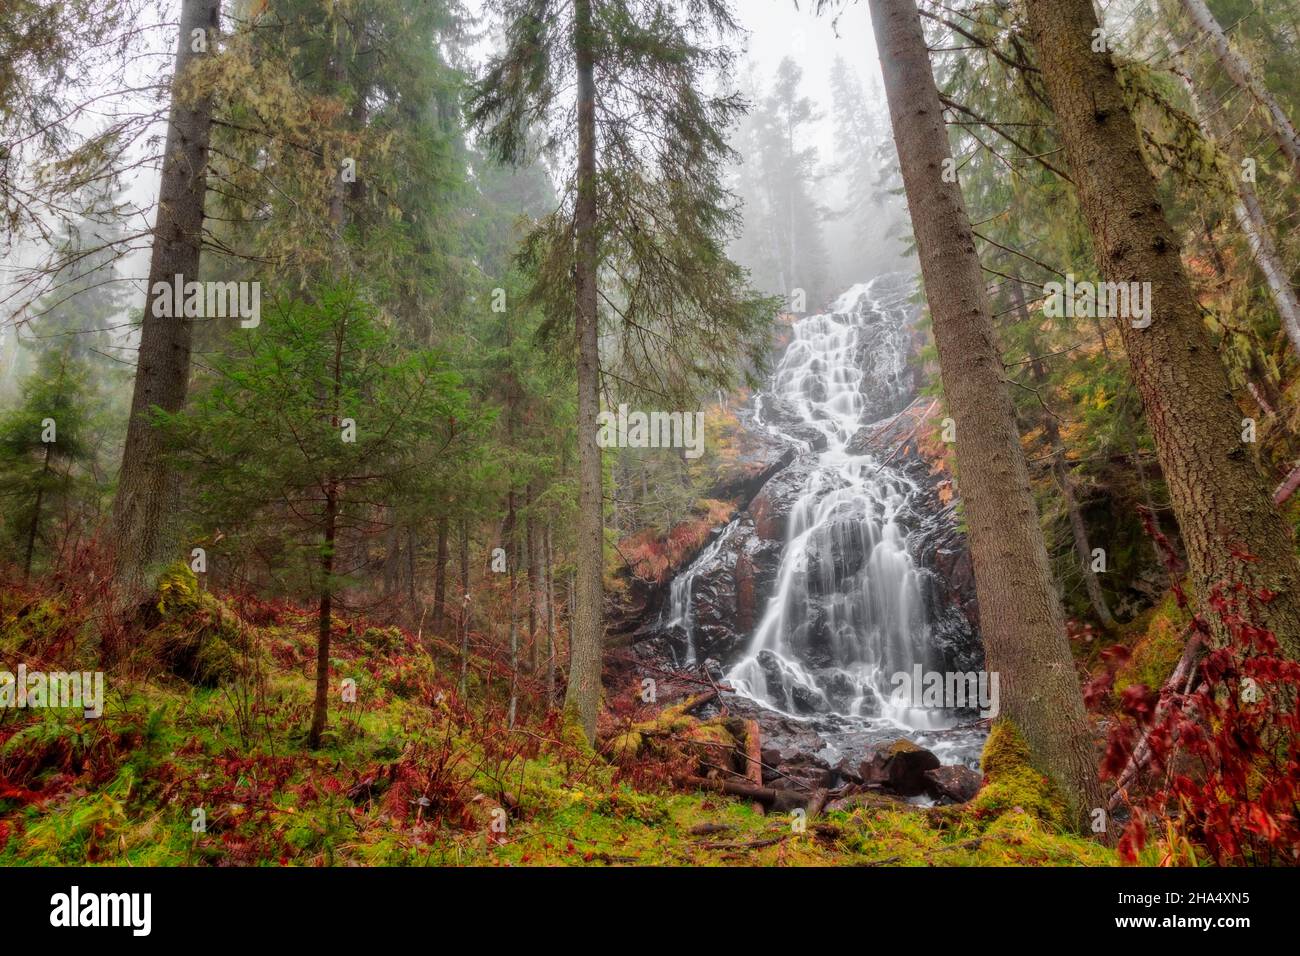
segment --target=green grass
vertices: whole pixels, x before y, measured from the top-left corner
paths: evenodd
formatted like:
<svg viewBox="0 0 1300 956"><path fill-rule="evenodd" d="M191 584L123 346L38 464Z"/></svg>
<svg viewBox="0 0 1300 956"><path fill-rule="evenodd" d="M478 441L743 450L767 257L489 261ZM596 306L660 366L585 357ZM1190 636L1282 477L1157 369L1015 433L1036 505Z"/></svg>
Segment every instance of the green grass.
<svg viewBox="0 0 1300 956"><path fill-rule="evenodd" d="M554 716L527 700L520 727L506 731L501 713L504 680L489 661L475 659L466 701L457 697L458 664L451 644L423 648L401 630L353 628L340 621L333 680L356 679L357 704L334 702L325 747L312 753L303 739L310 714L314 636L311 617L289 611L273 624L254 628L207 595L158 625L172 635L186 631L184 613L196 614L193 630L220 634L233 648L235 629L247 638L235 675L217 687L196 686L164 670L110 672L104 717L94 722L63 712L0 711L0 822L0 865L670 865L1115 865L1116 855L1090 839L1063 832L1059 810L1028 768L1016 763L968 806L930 809L867 806L806 821L789 813L764 816L745 802L710 793L633 789L623 768L564 740ZM14 602L0 596L0 633L23 657L38 661L44 635L29 628L21 641L14 637ZM202 811L207 829L194 832L195 811Z"/></svg>

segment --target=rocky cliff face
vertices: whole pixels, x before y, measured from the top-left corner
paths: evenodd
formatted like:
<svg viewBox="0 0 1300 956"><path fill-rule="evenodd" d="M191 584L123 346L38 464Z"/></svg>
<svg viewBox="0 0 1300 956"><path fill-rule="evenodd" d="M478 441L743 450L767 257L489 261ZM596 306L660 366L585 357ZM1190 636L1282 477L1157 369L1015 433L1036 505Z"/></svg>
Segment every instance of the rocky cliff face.
<svg viewBox="0 0 1300 956"><path fill-rule="evenodd" d="M715 530L713 538L675 584L689 595L689 618L674 619L667 586L647 604L659 612L643 619L635 635L640 654L670 659L679 665L713 660L724 666L735 661L748 645L776 587L791 518L827 445L827 429L807 410L827 401L827 381L838 382L843 373L806 375L796 387L781 381L779 369L773 387L757 395L744 415L753 437L754 474L763 476L730 524ZM855 386L866 418L880 417L847 440L847 452L873 455L913 480L914 488L898 517L907 532L908 548L923 573L924 614L933 640L936 668L976 670L982 658L975 630L978 614L969 556L958 525L956 501L944 501L947 483L918 438L932 429L923 419L934 403L914 396L920 379L911 332L892 316L865 309L852 345L852 363L859 371ZM816 597L833 603L835 595L817 595L818 581L841 582L851 579L869 558L870 541L858 534L832 534L810 547L809 559L827 572L809 577L810 613L793 638L801 659L813 668L831 666L836 651L827 613L820 613ZM791 711L839 710L850 705L851 688L836 689L830 680L826 700L785 701ZM855 512L872 506L869 500L848 502L837 519L848 527L869 517ZM815 348L797 337L790 342L780 368L790 365L791 350ZM821 357L792 357L821 373Z"/></svg>

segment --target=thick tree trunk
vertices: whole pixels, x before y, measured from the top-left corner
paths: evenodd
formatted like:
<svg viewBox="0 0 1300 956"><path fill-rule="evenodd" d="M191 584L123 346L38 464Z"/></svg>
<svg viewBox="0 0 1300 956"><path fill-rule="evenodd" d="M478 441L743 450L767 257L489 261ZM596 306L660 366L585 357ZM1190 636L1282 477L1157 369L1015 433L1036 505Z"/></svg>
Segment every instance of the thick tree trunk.
<svg viewBox="0 0 1300 956"><path fill-rule="evenodd" d="M314 709L308 744L312 750L318 748L327 723L329 687L329 659L331 635L334 553L337 517L337 489L331 482L326 493L320 567L322 578L320 594L318 621L318 641Z"/></svg>
<svg viewBox="0 0 1300 956"><path fill-rule="evenodd" d="M151 589L151 575L167 558L174 530L173 503L178 490L176 474L166 465L161 438L149 421L152 406L174 413L184 405L188 385L193 324L182 308L173 308L174 316L155 316L155 283L191 282L199 279L212 105L207 96L192 101L178 94L192 65L217 47L220 0L183 0L171 103L131 407L113 511L113 539L117 601L124 606L138 601ZM194 36L196 30L206 30L206 48L196 51Z"/></svg>
<svg viewBox="0 0 1300 956"><path fill-rule="evenodd" d="M1053 456L1052 469L1068 519L1080 570L1094 614L1106 629L1112 628L1115 622L1092 565L1092 549L1085 522L1077 502L1073 480L1066 457L1066 451L1055 417L1044 404L1041 409L1041 420L1044 434ZM1031 334L1029 340L1029 350L1033 358L1029 366L1035 383L1041 393L1048 385L1046 370L1040 358L1037 337ZM1022 285L1017 277L1010 280L1010 291L1019 321L1028 328L1032 328L1032 319L1029 313Z"/></svg>
<svg viewBox="0 0 1300 956"><path fill-rule="evenodd" d="M435 634L442 634L447 616L445 607L447 566L449 561L449 516L444 513L439 517L436 533L436 558L434 587L432 628Z"/></svg>
<svg viewBox="0 0 1300 956"><path fill-rule="evenodd" d="M579 508L576 546L576 574L575 615L571 624L570 663L565 702L566 719L579 723L588 741L594 741L601 694L603 647L603 502L601 451L597 444L597 418L599 410L599 374L597 276L597 223L594 52L591 0L574 0L578 132L575 273L578 400Z"/></svg>
<svg viewBox="0 0 1300 956"><path fill-rule="evenodd" d="M1112 283L1150 283L1150 325L1138 329L1125 317L1117 320L1152 433L1188 557L1190 577L1201 610L1220 641L1227 640L1226 627L1208 600L1217 586L1241 583L1253 594L1272 592L1272 599L1241 611L1275 634L1290 658L1300 658L1300 571L1291 537L1270 499L1268 486L1242 433L1242 415L1231 394L1227 376L1204 325L1174 238L1139 150L1138 137L1108 54L1090 49L1098 26L1091 0L1029 0L1028 14L1044 82L1051 100L1102 275Z"/></svg>
<svg viewBox="0 0 1300 956"><path fill-rule="evenodd" d="M1272 137L1290 164L1295 175L1300 176L1300 135L1292 121L1258 76L1248 60L1234 48L1213 14L1203 0L1180 0L1181 5L1192 23L1207 36L1212 50L1226 74L1241 91L1257 102L1264 114L1265 123Z"/></svg>
<svg viewBox="0 0 1300 956"><path fill-rule="evenodd" d="M958 468L976 580L987 667L1000 675L1000 715L1014 722L1029 746L1034 764L1056 782L1080 825L1092 808L1103 806L1094 745L1065 631L1062 611L1051 573L993 327L980 264L960 187L941 175L951 158L944 118L914 0L871 0L870 8L907 198L922 267L946 398L955 418Z"/></svg>

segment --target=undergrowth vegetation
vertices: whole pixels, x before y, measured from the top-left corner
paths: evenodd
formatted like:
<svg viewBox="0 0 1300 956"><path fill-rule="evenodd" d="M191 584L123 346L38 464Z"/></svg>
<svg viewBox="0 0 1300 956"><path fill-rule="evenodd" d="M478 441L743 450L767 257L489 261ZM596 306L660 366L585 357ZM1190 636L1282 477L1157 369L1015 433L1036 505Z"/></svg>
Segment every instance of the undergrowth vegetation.
<svg viewBox="0 0 1300 956"><path fill-rule="evenodd" d="M660 737L643 747L634 725L669 730L685 741L726 746L725 721L698 721L677 708L645 708L629 693L611 692L597 749L567 740L541 689L523 685L518 720L507 727L508 667L489 656L473 655L460 693L459 646L397 628L336 619L331 686L355 682L355 699L337 698L322 749L307 749L315 634L312 612L286 604L234 603L202 591L191 575L167 575L146 626L123 637L140 652L123 654L108 669L103 717L86 720L79 711L7 709L0 713L0 865L242 865L787 864L864 865L1115 864L1116 854L1096 842L1064 832L1060 809L1013 745L990 751L985 791L967 807L920 807L883 799L801 820L790 813L763 815L745 801L674 786L683 752ZM0 639L5 667L54 668L89 665L100 616L94 604L71 600L68 593L10 584L0 592ZM157 647L175 648L169 667L143 666Z"/></svg>

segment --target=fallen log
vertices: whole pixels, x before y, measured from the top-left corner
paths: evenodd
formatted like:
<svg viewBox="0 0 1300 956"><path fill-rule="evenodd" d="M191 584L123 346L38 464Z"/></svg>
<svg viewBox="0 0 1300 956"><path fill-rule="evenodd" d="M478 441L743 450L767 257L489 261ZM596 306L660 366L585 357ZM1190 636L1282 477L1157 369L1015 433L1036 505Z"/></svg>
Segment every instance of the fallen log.
<svg viewBox="0 0 1300 956"><path fill-rule="evenodd" d="M1273 496L1274 505L1280 505L1287 501L1300 486L1300 462L1298 462L1289 473L1283 481L1275 490Z"/></svg>
<svg viewBox="0 0 1300 956"><path fill-rule="evenodd" d="M747 842L707 842L699 844L699 848L722 850L750 850L772 846L783 842L790 834L785 834L780 836Z"/></svg>
<svg viewBox="0 0 1300 956"><path fill-rule="evenodd" d="M709 691L703 692L692 699L681 708L680 712L683 714L688 714L697 709L712 701L718 697L718 691L716 688Z"/></svg>
<svg viewBox="0 0 1300 956"><path fill-rule="evenodd" d="M1152 752L1149 736L1151 728L1163 720L1175 695L1186 694L1197 671L1198 660L1204 643L1200 633L1192 633L1187 640L1182 654L1173 672L1161 690L1158 703L1150 725L1142 733L1129 761L1116 780L1115 787L1108 800L1107 809L1113 811L1126 799L1127 789L1150 759Z"/></svg>
<svg viewBox="0 0 1300 956"><path fill-rule="evenodd" d="M772 788L752 785L752 783L708 778L688 775L676 778L677 785L698 789L706 789L761 802L765 804L773 804L778 798L778 791Z"/></svg>

